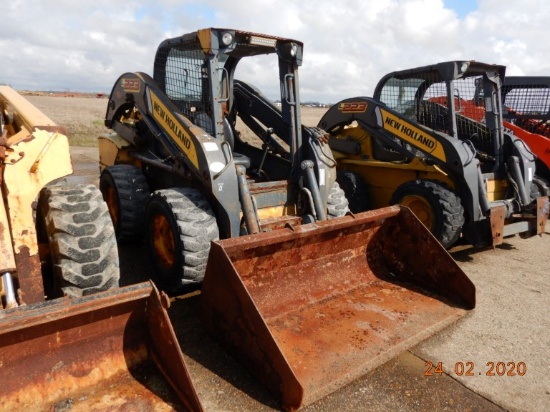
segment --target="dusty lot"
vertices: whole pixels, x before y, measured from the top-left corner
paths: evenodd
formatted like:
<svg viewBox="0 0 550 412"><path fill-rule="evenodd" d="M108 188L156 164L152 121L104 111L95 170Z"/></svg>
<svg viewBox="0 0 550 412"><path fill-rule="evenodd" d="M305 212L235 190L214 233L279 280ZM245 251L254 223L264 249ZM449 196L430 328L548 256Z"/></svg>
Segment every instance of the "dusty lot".
<svg viewBox="0 0 550 412"><path fill-rule="evenodd" d="M97 147L97 136L101 133L105 133L104 120L108 100L107 98L85 97L50 97L46 95L27 95L26 98L58 124L66 128L70 143L73 146Z"/></svg>
<svg viewBox="0 0 550 412"><path fill-rule="evenodd" d="M548 269L550 265L550 235L546 235L524 240L516 236L507 239L503 245L494 249L480 250L457 248L450 253L477 286L477 308L456 324L358 380L308 407L307 411L345 411L384 410L417 411L422 410L469 411L545 411L550 403L550 288ZM207 411L278 410L277 402L261 387L230 357L204 333L198 320L198 295L174 299L170 314L200 396ZM143 279L153 270L141 244L120 249L123 276L132 281ZM76 179L97 182L97 149L72 147ZM323 110L307 109L303 111L304 123L315 125ZM60 124L61 114L50 112L46 100L32 101ZM427 361L435 366L441 362L444 373L426 377ZM86 105L104 105L106 100L87 99ZM97 113L97 120L102 121L103 111L89 108L89 113ZM64 109L68 117L75 102ZM507 370L501 377L501 362ZM509 377L510 369L515 375Z"/></svg>

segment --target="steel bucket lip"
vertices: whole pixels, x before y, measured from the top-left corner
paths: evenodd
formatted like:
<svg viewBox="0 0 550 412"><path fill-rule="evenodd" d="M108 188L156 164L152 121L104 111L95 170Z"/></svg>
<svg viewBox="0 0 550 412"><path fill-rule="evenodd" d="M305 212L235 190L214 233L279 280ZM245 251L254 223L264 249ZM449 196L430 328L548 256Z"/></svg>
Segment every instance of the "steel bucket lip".
<svg viewBox="0 0 550 412"><path fill-rule="evenodd" d="M280 242L280 243L311 235L312 233L319 234L327 233L348 228L354 226L363 224L380 225L384 219L390 218L399 214L405 208L402 206L394 205L374 210L362 212L356 214L350 213L342 217L300 225L293 227L288 227L270 232L261 232L257 234L252 234L231 238L217 240L213 242L222 246L225 251L229 254L258 247L264 245Z"/></svg>
<svg viewBox="0 0 550 412"><path fill-rule="evenodd" d="M43 319L47 317L48 322L81 315L89 312L89 306L93 305L94 310L98 310L108 308L114 306L120 306L128 302L136 301L148 298L157 289L151 282L140 283L106 291L99 293L76 298L63 297L51 300L29 304L6 310L0 312L0 332L6 333L23 329L34 326L43 324Z"/></svg>

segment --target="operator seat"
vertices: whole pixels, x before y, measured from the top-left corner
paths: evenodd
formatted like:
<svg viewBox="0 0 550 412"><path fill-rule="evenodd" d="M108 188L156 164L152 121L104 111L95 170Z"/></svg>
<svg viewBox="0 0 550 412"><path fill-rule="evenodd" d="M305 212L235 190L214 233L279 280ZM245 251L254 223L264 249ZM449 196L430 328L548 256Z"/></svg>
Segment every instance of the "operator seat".
<svg viewBox="0 0 550 412"><path fill-rule="evenodd" d="M243 154L237 153L234 150L234 144L235 140L234 131L227 117L224 117L224 125L223 123L224 131L224 135L225 139L230 145L233 158L235 165L241 165L248 169L251 167L251 159Z"/></svg>

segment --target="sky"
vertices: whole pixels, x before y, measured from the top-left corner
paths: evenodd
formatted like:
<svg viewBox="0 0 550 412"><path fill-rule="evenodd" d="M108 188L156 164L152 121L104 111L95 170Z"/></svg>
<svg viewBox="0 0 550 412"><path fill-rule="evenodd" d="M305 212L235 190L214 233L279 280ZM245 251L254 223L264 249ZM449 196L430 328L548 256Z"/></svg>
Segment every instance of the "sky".
<svg viewBox="0 0 550 412"><path fill-rule="evenodd" d="M0 29L0 84L7 84L19 90L90 92L109 92L119 76L126 72L142 71L151 75L156 48L162 40L209 27L232 28L296 39L304 42L304 59L300 72L301 100L331 103L354 96L371 96L379 79L389 72L452 60L473 60L507 66L507 75L550 75L550 3L542 0L376 0L158 0L97 0L84 2L71 0L11 0L2 6ZM278 86L272 60L261 60L242 68L243 76L270 97L275 99Z"/></svg>

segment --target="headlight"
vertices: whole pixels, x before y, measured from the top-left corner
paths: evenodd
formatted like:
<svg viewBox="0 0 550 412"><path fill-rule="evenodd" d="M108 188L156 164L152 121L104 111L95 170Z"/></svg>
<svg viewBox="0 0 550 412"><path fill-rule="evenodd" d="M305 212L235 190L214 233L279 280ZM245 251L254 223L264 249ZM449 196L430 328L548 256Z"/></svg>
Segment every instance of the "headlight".
<svg viewBox="0 0 550 412"><path fill-rule="evenodd" d="M222 42L225 46L229 46L233 41L233 35L229 32L224 32L222 36Z"/></svg>
<svg viewBox="0 0 550 412"><path fill-rule="evenodd" d="M293 57L296 57L298 46L294 43L292 43L290 51L290 55Z"/></svg>
<svg viewBox="0 0 550 412"><path fill-rule="evenodd" d="M288 61L292 61L296 59L298 56L297 57L299 47L298 44L294 43L295 42L292 42L288 43L284 43L279 46L279 55L284 59Z"/></svg>

